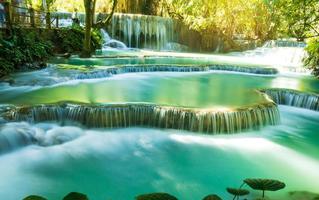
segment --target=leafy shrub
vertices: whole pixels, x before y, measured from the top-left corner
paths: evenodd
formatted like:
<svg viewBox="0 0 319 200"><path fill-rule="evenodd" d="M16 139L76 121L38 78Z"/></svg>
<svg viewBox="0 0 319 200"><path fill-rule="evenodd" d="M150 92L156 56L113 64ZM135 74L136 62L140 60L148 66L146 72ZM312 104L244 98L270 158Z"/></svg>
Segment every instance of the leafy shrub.
<svg viewBox="0 0 319 200"><path fill-rule="evenodd" d="M70 28L62 28L58 30L55 30L54 33L53 37L51 39L52 41L55 45L55 51L59 53L68 53L81 52L81 51L83 47L84 34L84 30L80 27L74 27ZM101 37L98 31L93 31L92 34L91 48L93 52L96 49L101 47Z"/></svg>
<svg viewBox="0 0 319 200"><path fill-rule="evenodd" d="M0 76L4 75L18 69L24 64L38 62L42 62L48 59L52 54L52 44L44 40L40 37L33 31L27 30L15 29L12 37L5 39L0 37Z"/></svg>
<svg viewBox="0 0 319 200"><path fill-rule="evenodd" d="M315 38L310 39L306 48L308 55L304 60L304 62L305 66L312 70L313 74L318 77L319 77L319 37Z"/></svg>

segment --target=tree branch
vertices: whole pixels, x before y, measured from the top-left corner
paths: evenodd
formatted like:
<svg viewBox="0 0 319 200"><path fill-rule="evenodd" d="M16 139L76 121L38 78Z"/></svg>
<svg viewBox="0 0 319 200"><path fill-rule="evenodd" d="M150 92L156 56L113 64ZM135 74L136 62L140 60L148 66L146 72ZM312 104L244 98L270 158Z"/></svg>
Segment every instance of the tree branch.
<svg viewBox="0 0 319 200"><path fill-rule="evenodd" d="M110 22L112 18L115 11L116 5L117 7L118 0L113 0L113 3L111 12L105 20L103 22L102 20L97 22L95 25L95 27L99 28L106 27Z"/></svg>

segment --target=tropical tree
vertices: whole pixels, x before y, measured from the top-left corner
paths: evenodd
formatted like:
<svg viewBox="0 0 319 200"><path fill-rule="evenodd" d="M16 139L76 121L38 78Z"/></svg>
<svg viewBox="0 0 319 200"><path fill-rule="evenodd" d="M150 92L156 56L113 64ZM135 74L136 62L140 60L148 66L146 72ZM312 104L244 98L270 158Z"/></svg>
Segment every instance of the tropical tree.
<svg viewBox="0 0 319 200"><path fill-rule="evenodd" d="M83 49L81 55L81 57L91 57L91 33L93 25L94 18L95 14L96 0L84 0L85 16L85 35ZM106 20L99 22L99 25L109 23L110 19L111 19L114 12L115 8L117 4L117 0L113 0L113 7L111 13L106 19Z"/></svg>
<svg viewBox="0 0 319 200"><path fill-rule="evenodd" d="M306 38L315 36L319 36L319 0L282 0L280 6L282 14L285 18L289 31L289 35L297 38L302 41Z"/></svg>

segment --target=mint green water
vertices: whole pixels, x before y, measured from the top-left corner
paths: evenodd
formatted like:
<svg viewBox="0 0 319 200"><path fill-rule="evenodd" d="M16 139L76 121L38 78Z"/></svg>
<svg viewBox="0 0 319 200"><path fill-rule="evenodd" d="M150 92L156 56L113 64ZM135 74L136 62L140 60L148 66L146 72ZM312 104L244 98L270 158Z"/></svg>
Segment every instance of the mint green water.
<svg viewBox="0 0 319 200"><path fill-rule="evenodd" d="M133 199L137 194L158 191L164 191L176 195L179 199L190 200L202 199L207 194L216 193L225 199L232 199L226 192L225 187L238 187L243 179L249 177L273 178L284 181L288 186L280 192L266 192L266 196L279 200L289 199L287 193L296 190L310 191L319 193L319 158L318 154L319 136L319 114L315 112L287 107L281 107L282 121L281 125L266 128L257 132L250 132L232 136L207 136L180 131L136 128L112 130L88 130L73 126L63 127L46 124L31 125L25 124L6 124L7 128L30 131L41 130L47 130L47 134L58 133L67 135L77 132L78 138L65 144L48 147L28 146L18 151L0 156L0 170L1 174L0 185L0 197L10 200L20 199L31 193L44 195L51 199L61 199L63 195L71 191L80 191L87 194L93 200L109 199L126 200ZM254 192L252 196L260 196L261 192Z"/></svg>
<svg viewBox="0 0 319 200"><path fill-rule="evenodd" d="M87 103L108 103L145 102L159 104L192 107L202 107L206 108L215 107L236 107L260 103L265 101L264 97L254 90L265 88L280 88L282 87L304 91L319 92L319 82L313 78L309 77L287 77L279 76L275 77L267 76L258 76L229 73L217 73L213 72L203 73L188 73L162 72L156 73L152 72L150 73L140 73L116 75L109 78L81 81L75 80L51 86L43 87L31 87L27 88L15 87L7 88L13 92L0 91L1 98L0 103L28 104L53 103L63 101L71 101Z"/></svg>
<svg viewBox="0 0 319 200"><path fill-rule="evenodd" d="M0 154L0 199L13 200L21 199L30 194L39 194L53 200L60 199L71 190L85 193L93 200L133 200L137 194L152 192L168 192L183 200L199 200L211 193L218 193L224 200L233 198L226 192L225 187L239 187L244 178L269 178L278 179L286 183L287 187L282 191L265 193L273 200L292 200L287 193L293 191L310 191L319 194L319 113L312 111L290 107L280 106L281 121L279 125L240 134L214 136L176 130L143 128L139 127L126 129L87 129L75 124L66 124L62 126L55 123L30 124L25 122L7 123L0 120L0 151L9 142L13 147L13 151ZM73 80L69 77L78 71L60 71L50 67L44 70L17 74L0 83L0 104L32 105L42 103L53 103L63 101L72 101L88 103L110 103L143 102L176 106L208 108L234 108L264 102L265 98L254 90L265 88L286 88L309 92L319 93L319 81L311 76L285 73L274 76L260 76L235 73L213 72L179 73L164 72L123 74L100 79L82 80ZM217 57L203 58L126 58L116 59L104 58L57 60L53 62L83 65L107 65L135 63L190 64L211 63ZM33 135L39 140L37 144L23 146L18 143L20 135ZM244 63L230 56L225 56L218 61L226 60L240 64ZM260 196L260 192L253 192L248 200Z"/></svg>

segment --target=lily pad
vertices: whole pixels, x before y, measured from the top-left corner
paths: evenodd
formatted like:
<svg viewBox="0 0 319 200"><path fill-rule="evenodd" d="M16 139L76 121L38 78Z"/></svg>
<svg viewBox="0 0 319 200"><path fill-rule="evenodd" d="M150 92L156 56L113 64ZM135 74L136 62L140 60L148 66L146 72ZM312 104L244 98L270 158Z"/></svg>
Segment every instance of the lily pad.
<svg viewBox="0 0 319 200"><path fill-rule="evenodd" d="M88 198L85 194L74 192L72 192L70 193L63 198L63 200L88 200Z"/></svg>
<svg viewBox="0 0 319 200"><path fill-rule="evenodd" d="M229 193L236 196L244 196L249 194L249 191L245 189L242 189L238 188L240 189L234 188L227 188L228 193Z"/></svg>
<svg viewBox="0 0 319 200"><path fill-rule="evenodd" d="M48 200L46 198L36 195L31 195L26 197L22 200Z"/></svg>
<svg viewBox="0 0 319 200"><path fill-rule="evenodd" d="M207 196L202 199L204 200L222 200L219 196L214 194L209 194L211 195L207 195Z"/></svg>
<svg viewBox="0 0 319 200"><path fill-rule="evenodd" d="M282 182L277 180L269 179L245 179L244 182L245 183L253 189L258 190L262 190L263 192L262 197L266 196L265 195L265 191L276 191L285 188L286 185Z"/></svg>
<svg viewBox="0 0 319 200"><path fill-rule="evenodd" d="M257 190L261 190L276 191L285 188L286 185L282 182L277 180L269 179L245 179L244 182L253 189Z"/></svg>
<svg viewBox="0 0 319 200"><path fill-rule="evenodd" d="M169 194L165 193L149 193L151 194L146 194L140 195L136 197L136 200L178 200L177 198Z"/></svg>

